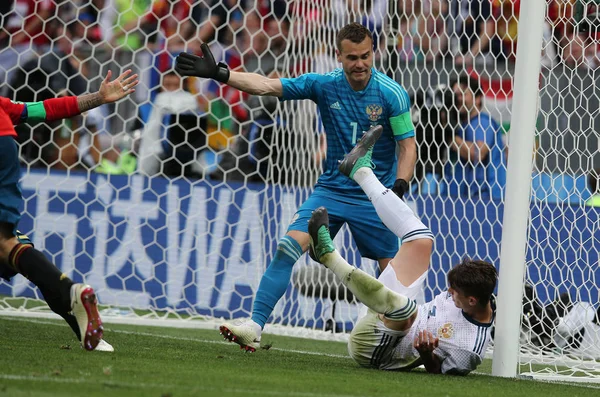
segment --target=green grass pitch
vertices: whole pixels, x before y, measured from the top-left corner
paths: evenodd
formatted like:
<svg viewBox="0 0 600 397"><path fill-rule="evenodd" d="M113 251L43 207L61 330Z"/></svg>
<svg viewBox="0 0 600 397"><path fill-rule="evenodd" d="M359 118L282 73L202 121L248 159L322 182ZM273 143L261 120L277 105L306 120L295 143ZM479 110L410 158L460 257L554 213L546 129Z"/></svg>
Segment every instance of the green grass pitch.
<svg viewBox="0 0 600 397"><path fill-rule="evenodd" d="M105 338L117 349L114 353L88 352L82 350L64 321L0 317L0 396L155 396L159 397L198 396L289 396L297 397L406 396L525 396L529 397L544 396L600 396L600 386L577 386L520 380L499 379L483 374L472 374L466 377L430 375L420 371L408 373L388 372L360 368L348 357L344 343L310 340L264 334L262 341L273 345L269 350L261 350L254 354L242 352L237 345L225 343L215 330L176 329L106 324ZM482 373L490 373L492 363L487 361L478 370Z"/></svg>

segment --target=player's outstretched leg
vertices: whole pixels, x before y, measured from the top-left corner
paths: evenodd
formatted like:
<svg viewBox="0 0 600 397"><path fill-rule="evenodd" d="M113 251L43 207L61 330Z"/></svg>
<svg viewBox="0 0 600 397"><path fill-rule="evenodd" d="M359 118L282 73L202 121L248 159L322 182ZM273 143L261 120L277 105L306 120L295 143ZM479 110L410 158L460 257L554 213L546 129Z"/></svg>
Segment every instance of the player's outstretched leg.
<svg viewBox="0 0 600 397"><path fill-rule="evenodd" d="M419 219L405 202L381 183L373 171L371 161L363 161L355 163L351 173L346 173L359 184L373 205L378 215L387 228L402 240L402 244L398 252L390 263L394 269L398 281L407 288L420 278L428 270L433 244L433 235L427 226ZM411 296L419 301L424 302L424 292L422 288L417 296ZM339 168L342 169L343 162ZM359 148L358 144L355 149Z"/></svg>
<svg viewBox="0 0 600 397"><path fill-rule="evenodd" d="M373 145L381 135L381 130L374 127L364 134L363 138L339 165L339 170L359 184L374 206L382 222L394 233L405 242L422 238L427 239L433 239L432 233L416 216L405 202L382 184L372 170L371 155Z"/></svg>
<svg viewBox="0 0 600 397"><path fill-rule="evenodd" d="M308 227L310 237L310 254L313 259L321 263L334 272L337 276L361 302L371 309L391 320L398 321L408 320L417 310L416 302L387 288L378 280L357 268L347 263L335 248L329 232L329 221L327 211L323 206L314 210Z"/></svg>
<svg viewBox="0 0 600 397"><path fill-rule="evenodd" d="M91 288L81 288L82 284L75 284L53 264L49 261L43 253L35 249L28 237L17 232L16 240L6 260L8 267L13 269L13 273L20 273L40 289L44 298L51 309L65 319L82 343L82 347L88 350L94 350L101 340L103 333L102 324L97 310L95 295ZM8 233L4 226L0 234L6 244ZM104 343L105 351L111 351L112 347L108 343Z"/></svg>
<svg viewBox="0 0 600 397"><path fill-rule="evenodd" d="M381 135L383 130L383 126L377 125L370 128L362 137L350 153L348 153L338 167L340 172L352 179L356 171L361 168L366 167L371 168L371 160L374 145Z"/></svg>

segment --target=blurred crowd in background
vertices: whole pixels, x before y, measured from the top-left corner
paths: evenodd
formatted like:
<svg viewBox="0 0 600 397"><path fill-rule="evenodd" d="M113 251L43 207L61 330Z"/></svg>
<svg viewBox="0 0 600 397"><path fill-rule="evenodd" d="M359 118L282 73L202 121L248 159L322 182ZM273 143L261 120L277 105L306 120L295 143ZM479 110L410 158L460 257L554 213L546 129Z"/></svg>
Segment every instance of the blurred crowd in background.
<svg viewBox="0 0 600 397"><path fill-rule="evenodd" d="M278 105L277 99L252 97L213 81L181 78L172 70L174 57L181 51L200 53L200 43L208 42L216 60L225 62L232 69L272 76L294 76L307 71L325 72L335 68L335 32L346 23L359 22L371 28L375 38L375 66L397 79L412 96L420 155L417 178L420 182L433 174L436 183L452 174L460 167L476 166L472 160L461 163L460 150L453 150L453 136L468 140L465 121L460 119L451 77L468 76L477 82L472 93L487 97L481 113L490 113L498 126L485 140L491 155L486 165L505 170L510 120L501 107L510 107L520 5L522 0L399 0L390 4L390 0L4 0L0 3L0 94L19 101L37 101L60 95L78 95L96 89L109 69L117 72L130 68L140 75L141 83L133 97L115 106L104 106L62 123L20 128L21 157L29 166L88 170L113 174L143 173L234 181L311 184L311 177L299 177L298 166L317 174L326 149L325 140L317 122L309 123L310 134L297 134L302 125L297 116L304 113L290 105ZM596 28L584 33L577 29L573 15L575 0L547 0L542 67L563 75L592 76L600 65L599 43ZM448 194L480 195L476 187L463 193L446 188ZM588 168L600 167L600 158L594 157ZM593 127L586 131L598 141L598 129Z"/></svg>

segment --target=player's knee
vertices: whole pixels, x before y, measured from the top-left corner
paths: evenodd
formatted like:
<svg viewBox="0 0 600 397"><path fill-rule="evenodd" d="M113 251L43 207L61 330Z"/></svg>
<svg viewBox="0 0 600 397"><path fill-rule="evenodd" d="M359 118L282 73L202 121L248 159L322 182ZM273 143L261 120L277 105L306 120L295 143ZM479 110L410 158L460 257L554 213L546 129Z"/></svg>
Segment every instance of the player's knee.
<svg viewBox="0 0 600 397"><path fill-rule="evenodd" d="M293 239L297 245L301 247L302 252L307 252L310 239L310 238L308 233L303 232L295 230L292 230L287 232L285 237L287 237ZM281 244L281 241L278 243Z"/></svg>
<svg viewBox="0 0 600 397"><path fill-rule="evenodd" d="M5 239L6 238L0 239L0 261L4 264L9 264L9 258L10 254L14 248L20 243L16 237L12 236L11 238Z"/></svg>
<svg viewBox="0 0 600 397"><path fill-rule="evenodd" d="M13 235L14 225L4 222L0 222L0 261L3 263L8 263L8 258L10 254L16 245L20 244L29 245L33 247L33 243L31 241L28 237L17 230L17 236Z"/></svg>
<svg viewBox="0 0 600 397"><path fill-rule="evenodd" d="M403 241L402 246L405 246L406 248L410 247L411 252L418 252L422 253L426 255L430 255L433 249L433 240L427 233L422 235L416 236L408 241Z"/></svg>
<svg viewBox="0 0 600 397"><path fill-rule="evenodd" d="M285 235L279 242L277 246L277 249L274 255L272 264L280 264L285 263L291 267L302 255L305 251L299 242L289 235Z"/></svg>
<svg viewBox="0 0 600 397"><path fill-rule="evenodd" d="M398 235L401 239L403 243L415 240L424 239L428 239L433 240L434 238L433 234L430 229L426 226L413 214L413 222L407 221L403 226L403 230Z"/></svg>
<svg viewBox="0 0 600 397"><path fill-rule="evenodd" d="M401 321L389 319L383 316L382 315L382 319L384 326L391 330L396 331L407 331L411 328L415 321L418 313L416 310L410 317L404 320L399 320Z"/></svg>
<svg viewBox="0 0 600 397"><path fill-rule="evenodd" d="M431 252L433 248L433 240L427 237L428 236L423 236L425 237L414 240L413 241L418 248L420 250Z"/></svg>

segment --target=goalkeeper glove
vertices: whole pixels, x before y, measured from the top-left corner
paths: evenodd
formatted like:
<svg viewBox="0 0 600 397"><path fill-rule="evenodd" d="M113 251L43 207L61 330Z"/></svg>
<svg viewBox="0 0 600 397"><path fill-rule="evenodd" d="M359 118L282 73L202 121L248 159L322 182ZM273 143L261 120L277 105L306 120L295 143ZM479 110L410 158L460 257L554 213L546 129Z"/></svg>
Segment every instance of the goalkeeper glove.
<svg viewBox="0 0 600 397"><path fill-rule="evenodd" d="M198 56L183 52L178 55L175 62L175 69L181 76L195 76L205 78L211 78L223 83L227 83L230 76L230 72L228 66L224 63L220 62L217 64L207 44L203 43L201 46L203 56Z"/></svg>
<svg viewBox="0 0 600 397"><path fill-rule="evenodd" d="M403 179L397 179L394 184L392 190L398 197L402 199L404 195L408 190L409 186L407 182Z"/></svg>

